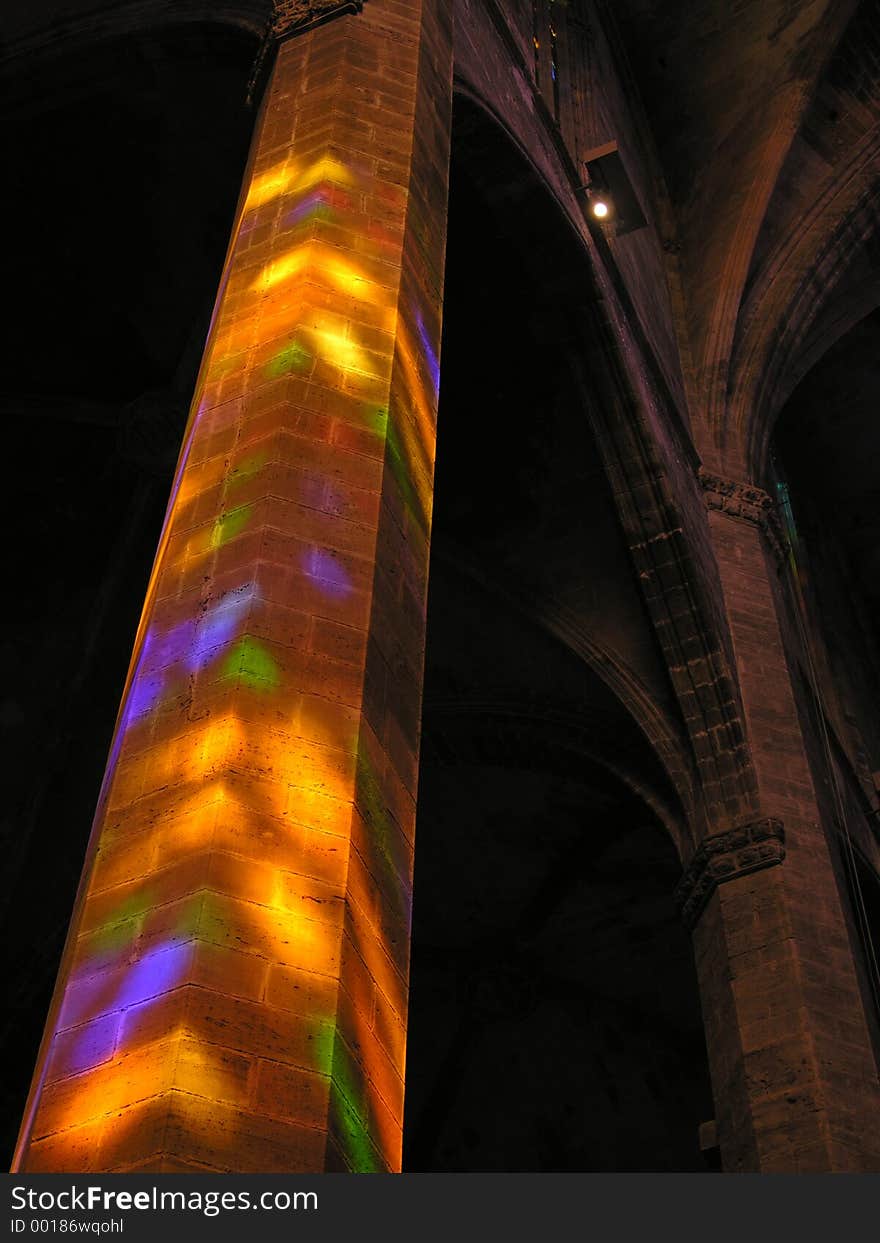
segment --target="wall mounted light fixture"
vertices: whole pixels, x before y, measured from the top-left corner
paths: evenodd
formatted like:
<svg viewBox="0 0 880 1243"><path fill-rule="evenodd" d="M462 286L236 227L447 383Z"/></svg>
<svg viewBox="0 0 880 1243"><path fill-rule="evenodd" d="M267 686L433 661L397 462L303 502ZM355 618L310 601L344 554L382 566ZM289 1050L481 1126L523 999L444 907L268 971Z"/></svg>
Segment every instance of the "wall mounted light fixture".
<svg viewBox="0 0 880 1243"><path fill-rule="evenodd" d="M623 162L616 142L611 141L588 152L583 159L586 175L586 183L580 188L586 192L588 199L588 210L594 218L611 227L617 237L647 226L647 222Z"/></svg>

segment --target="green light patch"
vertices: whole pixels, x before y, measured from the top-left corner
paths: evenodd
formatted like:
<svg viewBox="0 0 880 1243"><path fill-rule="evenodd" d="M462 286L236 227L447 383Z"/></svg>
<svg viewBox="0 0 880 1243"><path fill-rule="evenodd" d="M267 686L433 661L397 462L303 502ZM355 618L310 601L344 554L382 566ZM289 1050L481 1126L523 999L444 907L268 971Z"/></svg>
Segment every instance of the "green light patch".
<svg viewBox="0 0 880 1243"><path fill-rule="evenodd" d="M377 437L383 438L386 434L388 426L388 420L389 412L387 406L369 407L365 413L365 421L369 430L374 433Z"/></svg>
<svg viewBox="0 0 880 1243"><path fill-rule="evenodd" d="M312 353L295 338L269 362L265 369L265 375L275 378L287 373L302 371L308 367L312 361L313 357Z"/></svg>
<svg viewBox="0 0 880 1243"><path fill-rule="evenodd" d="M237 536L244 528L249 520L251 513L251 505L245 505L221 515L215 522L211 534L210 545L212 549L218 549Z"/></svg>
<svg viewBox="0 0 880 1243"><path fill-rule="evenodd" d="M261 453L250 456L238 463L229 475L228 487L233 487L255 476L265 464L266 458L266 453Z"/></svg>
<svg viewBox="0 0 880 1243"><path fill-rule="evenodd" d="M263 645L249 636L243 636L229 654L222 668L222 676L227 679L239 678L245 685L258 689L272 689L278 685L280 680L280 672L276 663Z"/></svg>

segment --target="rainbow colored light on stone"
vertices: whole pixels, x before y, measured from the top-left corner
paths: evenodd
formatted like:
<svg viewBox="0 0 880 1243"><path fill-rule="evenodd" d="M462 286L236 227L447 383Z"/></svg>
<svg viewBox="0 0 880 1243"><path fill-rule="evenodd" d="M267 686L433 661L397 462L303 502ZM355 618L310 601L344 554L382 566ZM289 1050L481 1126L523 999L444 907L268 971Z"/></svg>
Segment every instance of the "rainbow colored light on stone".
<svg viewBox="0 0 880 1243"><path fill-rule="evenodd" d="M162 1119L155 1168L183 1168L161 1148L185 1130L189 1163L233 1169L239 1137L256 1135L273 1168L323 1169L330 1145L344 1166L360 1172L400 1167L413 792L395 772L364 706L366 641L375 599L378 528L391 512L423 534L429 522L438 368L436 335L427 333L419 306L400 295L406 197L334 152L300 160L295 145L278 160L257 159L240 214L140 627L93 835L93 847L31 1113L24 1169L121 1169ZM397 212L398 228L361 223L377 195L386 223Z"/></svg>

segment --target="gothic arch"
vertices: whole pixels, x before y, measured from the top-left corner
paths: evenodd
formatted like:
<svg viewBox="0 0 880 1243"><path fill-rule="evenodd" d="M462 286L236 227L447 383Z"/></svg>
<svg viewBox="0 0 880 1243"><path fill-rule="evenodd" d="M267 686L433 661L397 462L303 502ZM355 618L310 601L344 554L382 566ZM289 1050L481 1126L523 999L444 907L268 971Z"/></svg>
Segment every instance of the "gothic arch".
<svg viewBox="0 0 880 1243"><path fill-rule="evenodd" d="M581 373L564 355L587 332L585 305L593 295L586 260L577 271L559 263L552 239L561 222L547 187L481 112L459 99L453 157L427 645L415 878L410 1056L411 1093L405 1168L460 1168L467 1159L491 1168L601 1168L603 1142L622 1168L701 1168L695 1131L709 1107L695 977L672 895L683 859L692 853L693 773L674 695L641 595L583 398ZM627 936L602 887L602 860L621 869L613 886L631 915L634 941L652 927L659 942L671 937L669 994L683 1006L660 1040L672 1060L664 1075L651 1066L636 1029L654 1005L645 973L626 1004L588 971L603 953L618 961L608 926ZM486 1039L504 1045L506 1062L541 1058L532 1027L546 1021L548 1041L575 1046L564 1079L556 1055L543 1067L548 1101L571 1095L573 1116L563 1127L550 1127L524 1086L508 1099L494 1082L492 1111L514 1142L482 1132L472 1152L466 1105L475 1068L494 1074L483 1061ZM555 975L550 946L561 924L573 920L571 954L586 974L570 985ZM682 1077L671 1029L680 1029L695 1073L686 1107L673 1106L661 1085ZM642 1100L649 1140L627 1144ZM656 1135L669 1132L675 1156L667 1157ZM453 994L437 1014L436 999L448 987Z"/></svg>
<svg viewBox="0 0 880 1243"><path fill-rule="evenodd" d="M241 31L259 40L264 35L269 7L267 0L218 0L217 4L202 0L126 0L122 3L106 0L103 4L91 6L87 12L70 12L61 20L41 23L39 9L34 9L33 20L19 21L19 29L5 44L1 64L4 74L15 75L25 63L31 68L71 55L80 56L97 44L111 44L121 38L177 27L198 26L219 26Z"/></svg>
<svg viewBox="0 0 880 1243"><path fill-rule="evenodd" d="M876 181L880 139L874 131L853 158L852 167L834 181L767 262L746 303L734 366L738 379L732 399L728 446L734 461L742 454L749 477L760 479L765 473L767 448L777 416L800 380L843 335L879 302L880 281L871 261L869 247L878 234L878 186ZM834 227L827 232L827 217L837 218ZM833 303L834 316L825 314Z"/></svg>

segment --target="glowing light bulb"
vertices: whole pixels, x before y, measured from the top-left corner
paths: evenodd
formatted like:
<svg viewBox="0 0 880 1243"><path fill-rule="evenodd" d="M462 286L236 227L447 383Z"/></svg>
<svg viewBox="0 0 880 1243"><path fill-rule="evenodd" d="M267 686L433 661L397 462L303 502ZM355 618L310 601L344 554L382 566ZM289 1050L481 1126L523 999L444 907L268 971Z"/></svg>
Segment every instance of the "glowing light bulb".
<svg viewBox="0 0 880 1243"><path fill-rule="evenodd" d="M595 199L592 204L592 212L597 219L604 219L608 217L609 213L609 206L603 199Z"/></svg>

